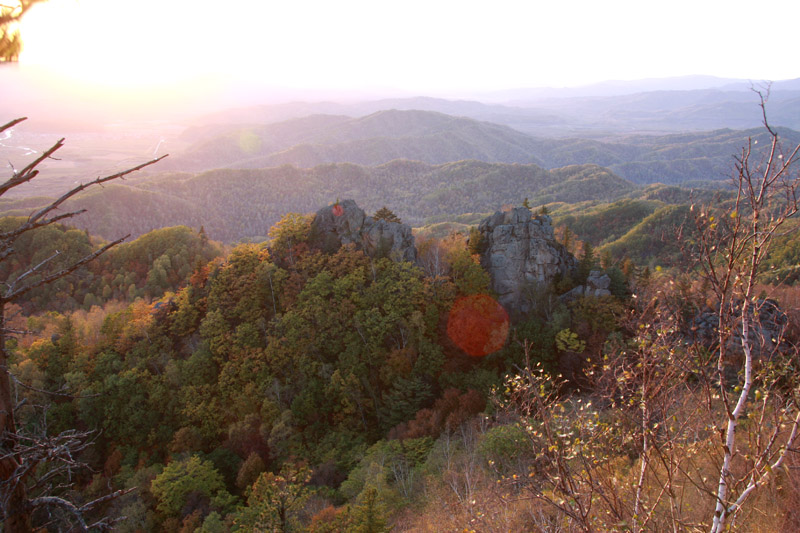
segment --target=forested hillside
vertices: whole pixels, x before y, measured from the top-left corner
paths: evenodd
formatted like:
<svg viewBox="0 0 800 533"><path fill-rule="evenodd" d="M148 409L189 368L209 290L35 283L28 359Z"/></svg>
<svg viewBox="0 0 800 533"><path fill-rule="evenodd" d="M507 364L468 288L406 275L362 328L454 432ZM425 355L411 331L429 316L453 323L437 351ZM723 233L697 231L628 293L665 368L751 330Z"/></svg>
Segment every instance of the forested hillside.
<svg viewBox="0 0 800 533"><path fill-rule="evenodd" d="M341 198L354 198L370 212L400 202L396 214L404 221L419 228L420 233L445 238L452 230L462 234L498 206L511 205L527 198L531 207L546 206L554 215L556 224L573 232L573 251L580 252L580 242L586 241L618 258L629 257L644 265L676 265L683 260L672 238L685 225L688 206L694 202L710 202L723 206L733 198L729 191L709 189L695 189L658 185L640 188L595 165L570 166L548 171L534 165L512 165L465 161L440 165L398 160L375 168L336 163L305 170L287 166L269 169L251 170L224 169L197 174L174 174L110 185L68 203L69 208L87 209L87 213L75 219L75 225L107 240L130 233L135 237L159 228L180 225L204 229L209 238L231 244L244 239L264 241L268 229L288 210L308 214ZM34 198L4 202L5 214L22 215L45 203L48 198Z"/></svg>
<svg viewBox="0 0 800 533"><path fill-rule="evenodd" d="M557 201L570 202L614 200L636 190L636 186L597 166L587 165L548 171L537 166L464 161L435 165L403 160L397 160L377 167L366 167L349 164L333 164L307 169L284 166L276 168L246 170L222 169L196 174L161 175L146 181L132 181L129 185L119 184L96 190L73 201L69 208L86 208L89 212L75 219L78 226L109 240L130 233L136 235L168 225L203 226L211 239L233 242L246 238L265 239L268 228L287 212L311 213L341 197L354 199L370 213L385 205L397 205L397 215L411 225L421 225L428 217L457 216L465 212L488 212L501 205L518 202L520 197L527 197L535 204ZM5 204L5 214L21 215L29 213L37 201L26 199Z"/></svg>
<svg viewBox="0 0 800 533"><path fill-rule="evenodd" d="M88 311L94 305L101 305L112 300L132 301L142 297L150 299L159 297L167 291L173 291L184 285L194 269L223 254L221 246L209 240L201 226L197 231L182 225L155 230L132 241L120 244L97 260L80 269L75 275L33 290L26 298L22 308L27 313L43 309L64 312L82 308ZM21 274L24 265L38 264L56 254L50 266L56 269L65 267L98 248L104 241L90 236L87 232L59 225L51 225L19 240L16 245L13 260L0 265L0 277L12 281ZM0 231L4 232L21 224L26 219L11 217L0 219Z"/></svg>
<svg viewBox="0 0 800 533"><path fill-rule="evenodd" d="M648 317L679 317L672 325L688 335L694 326L688 309L704 309L706 295L677 272L648 273L636 265L638 248L609 248L602 262L586 243L601 238L596 226L619 225L620 242L632 242L638 233L672 253L681 247L672 234L657 235L689 210L651 200L625 200L595 208L586 215L565 215L561 222L574 229L572 248L583 248L575 274L529 291L532 312L501 328L508 336L501 349L484 356L469 356L458 347L467 335L485 335L484 303L464 315L463 309L488 298L488 276L461 236L418 241L421 266L370 257L350 246L325 254L308 240L310 217L288 216L270 230L270 244L245 244L208 263L220 250L189 228L160 229L119 248L66 282L90 295L80 310L58 301L65 289L54 286L31 297L29 304L63 311L26 317L27 303L10 324L28 329L13 345L12 372L33 388L21 389L20 421L33 427L46 415L50 433L74 428L96 430L91 449L78 457L92 467L69 479L70 494L83 502L114 489L136 488L102 508L110 517L127 517L115 526L118 531L349 531L428 530L500 527L511 530L549 529L569 518L570 506L548 506L548 494L564 493L555 477L565 473L582 486L580 499L618 478L633 486L642 451L636 440L638 404L626 405L641 377L625 350L654 355ZM603 269L611 280L611 295L564 298L592 269ZM82 231L53 227L34 236L48 246L92 247L92 240ZM675 446L701 446L693 468L713 472L713 435L669 441ZM778 524L792 509L781 499L757 503ZM582 469L552 470L576 455L582 459L598 458L586 480ZM680 495L697 500L713 487L711 479L699 487L681 484ZM686 520L702 520L713 501L680 509ZM604 512L632 513L629 501L596 503ZM49 400L40 390L66 390L70 395ZM647 491L657 492L665 481L647 477ZM681 432L687 438L706 425L696 421ZM611 378L620 388L621 402L605 388ZM601 518L602 530L613 530L619 519ZM659 510L650 520L668 524L670 514ZM663 308L649 309L651 293ZM648 399L659 406L665 393ZM785 242L783 257L795 257ZM670 454L670 469L682 452Z"/></svg>
<svg viewBox="0 0 800 533"><path fill-rule="evenodd" d="M223 167L240 168L262 168L288 164L308 168L325 163L346 162L370 166L383 164L395 159L409 159L435 164L466 159L475 159L488 162L524 163L540 163L532 154L533 139L508 127L438 113L412 110L404 111L388 110L357 118L318 115L276 124L233 129L220 137L211 136L199 142L168 164L173 168L184 170L204 170Z"/></svg>

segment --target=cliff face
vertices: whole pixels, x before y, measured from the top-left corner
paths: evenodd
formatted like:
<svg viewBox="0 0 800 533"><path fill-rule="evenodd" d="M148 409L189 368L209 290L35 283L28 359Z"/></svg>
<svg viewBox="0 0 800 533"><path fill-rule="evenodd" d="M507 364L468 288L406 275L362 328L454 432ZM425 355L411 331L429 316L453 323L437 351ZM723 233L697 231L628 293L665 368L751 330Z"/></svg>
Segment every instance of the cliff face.
<svg viewBox="0 0 800 533"><path fill-rule="evenodd" d="M311 226L311 242L323 250L332 253L344 244L353 244L372 257L384 256L399 261L416 262L417 254L411 229L408 225L382 220L375 220L358 207L354 200L345 200L336 204L320 209L316 214Z"/></svg>
<svg viewBox="0 0 800 533"><path fill-rule="evenodd" d="M555 240L550 217L546 215L533 216L528 208L520 207L507 212L497 212L480 223L479 230L483 237L486 247L482 255L482 263L491 276L492 289L498 293L500 303L510 310L515 311L527 312L529 304L524 297L525 289L535 284L552 282L558 274L567 275L577 267L577 259Z"/></svg>

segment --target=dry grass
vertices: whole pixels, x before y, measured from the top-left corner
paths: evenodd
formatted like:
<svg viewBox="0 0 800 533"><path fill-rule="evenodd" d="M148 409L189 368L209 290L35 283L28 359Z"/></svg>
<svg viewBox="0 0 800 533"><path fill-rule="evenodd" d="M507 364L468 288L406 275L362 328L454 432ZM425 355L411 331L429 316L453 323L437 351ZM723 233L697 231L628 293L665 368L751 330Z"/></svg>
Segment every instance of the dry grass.
<svg viewBox="0 0 800 533"><path fill-rule="evenodd" d="M505 479L500 479L481 461L473 476L473 487L468 497L452 488L444 476L435 473L425 478L424 489L417 505L406 509L394 521L395 531L424 532L459 532L494 533L514 531L549 532L583 531L579 525L542 500L534 498L527 484L541 482L536 478L529 478L529 471L518 471L515 480L510 479L513 473L507 471ZM661 443L660 451L651 453L643 494L644 510L652 512L642 530L649 532L671 531L694 532L708 531L712 517L722 455L720 435L708 427L712 417L718 420L721 412L710 413L697 406L701 397L684 392L671 412L687 421L672 444ZM736 518L731 531L774 533L800 531L800 453L766 485L755 491ZM631 531L633 507L641 460L622 453L608 457L591 469L596 484L612 496L613 503L601 497L593 501L590 519L596 532ZM748 446L755 441L746 437L747 423L743 423L742 432L732 467L734 479L746 479L749 466L746 455L753 452ZM668 474L673 477L669 490L664 490ZM647 512L638 518L640 528ZM621 508L624 512L623 520L617 518Z"/></svg>

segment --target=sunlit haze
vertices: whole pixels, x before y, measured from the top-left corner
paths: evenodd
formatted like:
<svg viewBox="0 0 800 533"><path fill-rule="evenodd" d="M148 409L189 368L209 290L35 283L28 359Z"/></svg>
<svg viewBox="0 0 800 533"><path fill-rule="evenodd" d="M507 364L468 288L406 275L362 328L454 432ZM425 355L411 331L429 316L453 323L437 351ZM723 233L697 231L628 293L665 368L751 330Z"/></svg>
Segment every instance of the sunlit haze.
<svg viewBox="0 0 800 533"><path fill-rule="evenodd" d="M255 85L276 91L297 89L391 93L424 93L450 97L508 88L573 86L614 79L635 79L699 74L750 79L786 79L800 76L796 57L795 26L800 10L798 2L686 1L661 2L580 0L566 2L480 1L410 1L395 3L367 1L217 2L186 0L124 2L120 0L54 0L35 7L23 22L24 50L19 60L22 66L34 66L106 89L137 91L191 86L200 91Z"/></svg>

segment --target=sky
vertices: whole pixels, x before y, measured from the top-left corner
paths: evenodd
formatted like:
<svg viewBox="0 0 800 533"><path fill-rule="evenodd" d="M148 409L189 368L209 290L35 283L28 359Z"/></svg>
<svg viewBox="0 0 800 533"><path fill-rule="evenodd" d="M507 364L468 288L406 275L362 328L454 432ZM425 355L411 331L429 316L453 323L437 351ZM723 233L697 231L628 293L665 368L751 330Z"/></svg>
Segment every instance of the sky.
<svg viewBox="0 0 800 533"><path fill-rule="evenodd" d="M34 7L21 24L24 46L19 66L59 75L67 80L110 93L142 95L157 91L185 96L252 86L275 92L309 91L346 93L422 94L451 97L512 88L579 86L607 80L627 80L702 74L732 78L781 80L800 77L800 63L797 59L796 25L800 15L800 2L764 0L758 3L735 0L673 0L669 2L613 0L510 1L434 0L375 1L347 0L238 0L234 2L198 0L53 0Z"/></svg>

